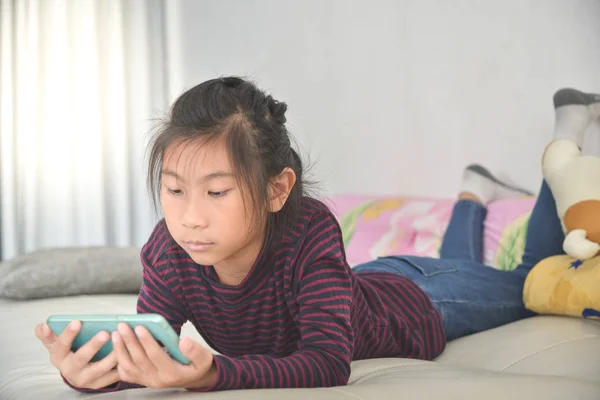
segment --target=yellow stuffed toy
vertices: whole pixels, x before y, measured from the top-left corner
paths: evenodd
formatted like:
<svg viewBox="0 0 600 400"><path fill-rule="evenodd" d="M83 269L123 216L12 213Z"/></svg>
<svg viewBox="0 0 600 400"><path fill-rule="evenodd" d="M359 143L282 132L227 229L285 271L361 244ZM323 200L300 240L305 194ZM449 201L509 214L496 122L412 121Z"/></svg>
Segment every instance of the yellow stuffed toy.
<svg viewBox="0 0 600 400"><path fill-rule="evenodd" d="M567 255L560 255L547 258L538 263L531 271L526 280L524 288L524 301L527 308L537 313L544 314L560 314L587 318L594 317L600 317L600 257L594 257L585 261L579 260Z"/></svg>
<svg viewBox="0 0 600 400"><path fill-rule="evenodd" d="M547 258L538 263L529 273L524 286L524 302L527 308L538 313L547 314L560 314L587 318L594 317L600 318L600 231L600 157L594 156L582 155L578 145L571 140L558 139L548 145L542 159L542 167L543 175L555 198L559 218L566 236L563 245L566 255L558 255Z"/></svg>

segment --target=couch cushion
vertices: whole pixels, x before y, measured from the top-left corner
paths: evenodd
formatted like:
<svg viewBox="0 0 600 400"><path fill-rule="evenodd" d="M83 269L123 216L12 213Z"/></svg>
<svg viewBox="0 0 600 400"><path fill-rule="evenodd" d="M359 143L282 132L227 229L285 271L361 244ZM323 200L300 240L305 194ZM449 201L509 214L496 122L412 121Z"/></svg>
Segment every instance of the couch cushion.
<svg viewBox="0 0 600 400"><path fill-rule="evenodd" d="M323 389L229 391L211 394L191 393L169 390L160 391L144 389L88 396L105 399L172 399L179 398L258 399L384 399L458 399L462 400L489 399L562 399L567 398L598 399L600 394L600 322L564 317L543 317L539 316L450 342L445 352L433 362L404 359L372 359L353 362L349 386ZM95 295L58 298L23 302L0 300L0 317L4 323L0 330L4 342L0 350L0 396L3 400L88 398L66 387L56 370L49 364L47 352L32 334L35 324L44 321L51 313L135 313L136 295ZM184 325L183 334L201 340L193 327L189 323Z"/></svg>
<svg viewBox="0 0 600 400"><path fill-rule="evenodd" d="M46 249L22 255L9 260L0 262L0 297L15 299L28 299L85 294L138 293L142 282L142 267L139 248L97 247L77 247L67 248Z"/></svg>
<svg viewBox="0 0 600 400"><path fill-rule="evenodd" d="M455 340L449 343L445 351L435 361L440 363L498 371L573 377L600 383L600 321L558 316L538 316Z"/></svg>

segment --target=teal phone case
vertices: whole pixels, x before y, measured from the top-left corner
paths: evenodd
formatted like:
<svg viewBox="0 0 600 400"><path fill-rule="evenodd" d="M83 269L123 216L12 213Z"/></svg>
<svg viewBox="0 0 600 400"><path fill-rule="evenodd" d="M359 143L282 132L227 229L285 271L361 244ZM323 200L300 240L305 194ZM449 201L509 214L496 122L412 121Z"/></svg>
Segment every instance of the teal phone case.
<svg viewBox="0 0 600 400"><path fill-rule="evenodd" d="M117 330L117 325L122 322L126 323L133 329L138 325L144 326L165 349L170 356L175 360L183 364L189 364L190 360L181 352L178 346L179 338L168 322L162 315L156 314L109 315L89 315L53 315L47 318L47 325L57 336L60 335L69 323L74 320L79 320L82 324L82 328L74 340L71 350L76 351L96 335L99 331L107 331L109 334ZM112 341L110 339L95 355L92 361L97 361L107 356L113 350Z"/></svg>

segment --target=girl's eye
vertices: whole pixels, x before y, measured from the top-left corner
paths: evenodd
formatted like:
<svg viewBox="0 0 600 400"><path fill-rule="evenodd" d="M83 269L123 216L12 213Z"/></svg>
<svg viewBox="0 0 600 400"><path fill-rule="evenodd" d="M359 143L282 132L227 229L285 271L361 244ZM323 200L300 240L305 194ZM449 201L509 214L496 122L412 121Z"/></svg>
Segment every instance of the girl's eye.
<svg viewBox="0 0 600 400"><path fill-rule="evenodd" d="M209 191L208 194L212 197L222 197L226 195L230 190L225 190L223 191Z"/></svg>
<svg viewBox="0 0 600 400"><path fill-rule="evenodd" d="M168 192L173 195L177 196L182 194L182 190L177 189L173 189L167 188Z"/></svg>

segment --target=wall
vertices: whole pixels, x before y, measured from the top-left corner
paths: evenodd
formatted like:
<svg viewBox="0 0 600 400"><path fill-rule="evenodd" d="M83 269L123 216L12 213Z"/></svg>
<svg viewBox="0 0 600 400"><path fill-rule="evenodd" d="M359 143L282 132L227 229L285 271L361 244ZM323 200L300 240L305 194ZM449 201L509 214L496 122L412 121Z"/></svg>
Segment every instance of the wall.
<svg viewBox="0 0 600 400"><path fill-rule="evenodd" d="M173 93L215 76L230 74L246 75L289 105L289 128L315 164L313 175L324 184L326 193L350 192L388 194L455 195L463 166L476 160L532 190L537 190L541 176L539 160L544 145L550 137L553 123L552 93L564 85L600 92L600 0L526 0L482 1L453 0L357 1L279 1L275 0L199 1L178 0L170 2L170 14L175 16L170 43L179 45L172 49Z"/></svg>

